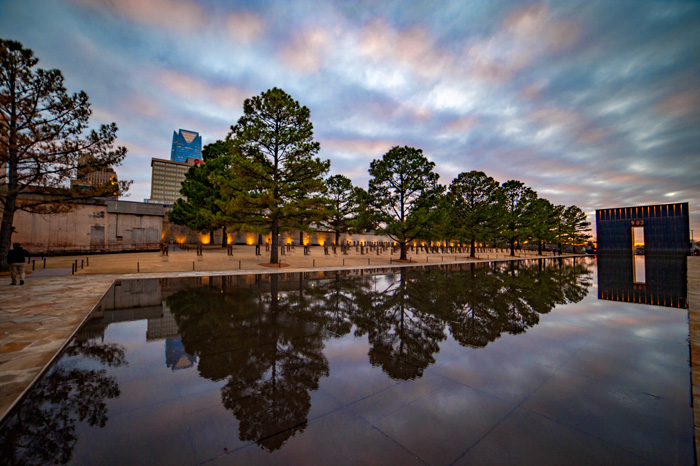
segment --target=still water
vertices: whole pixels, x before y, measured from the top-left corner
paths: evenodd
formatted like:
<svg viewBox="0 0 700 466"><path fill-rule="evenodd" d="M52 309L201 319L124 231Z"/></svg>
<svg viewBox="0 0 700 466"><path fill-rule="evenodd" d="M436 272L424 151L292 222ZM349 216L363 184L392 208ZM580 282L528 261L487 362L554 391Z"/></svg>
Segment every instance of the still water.
<svg viewBox="0 0 700 466"><path fill-rule="evenodd" d="M0 463L11 464L413 464L694 464L693 423L691 405L685 263L646 264L645 284L634 282L631 259L601 261L599 275L595 259L584 258L402 269L117 281L60 357L0 427Z"/></svg>

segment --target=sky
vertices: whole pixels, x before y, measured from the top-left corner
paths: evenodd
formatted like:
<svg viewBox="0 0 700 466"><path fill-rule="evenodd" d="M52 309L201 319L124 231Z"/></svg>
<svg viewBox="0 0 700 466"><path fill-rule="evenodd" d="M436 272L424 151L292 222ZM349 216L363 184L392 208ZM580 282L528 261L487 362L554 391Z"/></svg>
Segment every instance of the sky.
<svg viewBox="0 0 700 466"><path fill-rule="evenodd" d="M85 91L91 99L93 125L115 122L119 128L117 144L128 148L127 159L117 169L118 178L133 180L128 200L141 202L150 196L151 158L169 158L173 131L184 129L200 132L204 145L225 138L242 113L243 100L277 86L310 109L315 139L321 143L320 158L331 160L331 174L342 174L366 189L370 162L400 144L422 149L446 186L460 173L478 169L502 183L517 178L555 204L578 205L594 223L595 209L680 202L690 202L691 226L700 235L700 1L505 1L483 0L412 1L344 0L245 1L199 0L0 0L0 37L19 41L36 53L41 68L60 68L69 92Z"/></svg>

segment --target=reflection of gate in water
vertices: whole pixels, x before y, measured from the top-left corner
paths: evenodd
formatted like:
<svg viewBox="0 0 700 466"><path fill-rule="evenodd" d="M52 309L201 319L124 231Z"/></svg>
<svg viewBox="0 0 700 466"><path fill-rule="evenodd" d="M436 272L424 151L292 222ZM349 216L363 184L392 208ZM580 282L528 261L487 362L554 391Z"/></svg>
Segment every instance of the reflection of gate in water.
<svg viewBox="0 0 700 466"><path fill-rule="evenodd" d="M628 302L686 309L687 305L687 257L678 255L665 257L636 255L598 255L598 299Z"/></svg>

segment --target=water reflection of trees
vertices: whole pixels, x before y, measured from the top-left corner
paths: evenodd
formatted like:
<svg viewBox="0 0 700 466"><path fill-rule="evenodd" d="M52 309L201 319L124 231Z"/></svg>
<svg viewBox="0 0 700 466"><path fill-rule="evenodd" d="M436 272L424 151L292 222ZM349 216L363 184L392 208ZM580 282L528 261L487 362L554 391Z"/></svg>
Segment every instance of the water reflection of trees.
<svg viewBox="0 0 700 466"><path fill-rule="evenodd" d="M3 422L0 431L0 456L3 464L20 464L24 465L66 463L71 459L77 439L75 430L78 422L85 422L91 426L104 427L108 419L108 411L105 400L120 396L120 389L114 377L108 374L106 369L89 369L81 367L80 360L74 358L90 359L108 367L116 367L126 364L124 347L117 344L107 344L96 338L74 340L67 348L61 360L33 386L21 403Z"/></svg>
<svg viewBox="0 0 700 466"><path fill-rule="evenodd" d="M323 354L323 326L302 316L307 309L293 304L295 300L303 299L300 290L289 289L279 290L279 277L272 274L264 285L227 291L214 288L204 288L178 293L168 298L168 304L176 319L186 351L199 357L199 371L202 376L212 380L227 380L222 390L222 402L240 422L240 440L255 441L262 447L270 451L278 449L288 438L304 430L311 405L310 392L317 389L320 378L328 374L328 363Z"/></svg>
<svg viewBox="0 0 700 466"><path fill-rule="evenodd" d="M506 262L502 265L472 264L440 268L414 269L404 268L388 273L353 276L344 272L327 273L320 276L301 274L258 278L253 286L229 286L226 277L196 289L179 292L169 297L167 302L176 319L185 350L199 358L198 370L203 377L216 381L226 380L221 392L223 404L239 420L241 441L254 441L269 452L278 449L291 437L304 430L311 405L311 392L317 389L321 378L329 374L329 365L323 354L324 341L354 332L355 336L366 336L370 345L368 360L394 379L405 380L421 377L425 369L434 363L442 341L450 334L463 346L481 348L506 333L522 333L539 322L540 315L550 312L556 305L579 301L586 296L591 276L584 264L556 261Z"/></svg>
<svg viewBox="0 0 700 466"><path fill-rule="evenodd" d="M445 338L443 321L433 313L433 304L431 294L422 289L425 275L403 268L394 275L384 276L385 280L377 281L378 287L365 291L370 295L361 301L367 305L359 310L353 317L357 335L367 335L370 344L369 359L371 364L381 367L392 378L406 380L420 377L424 369L434 362L434 354L439 351L439 342Z"/></svg>
<svg viewBox="0 0 700 466"><path fill-rule="evenodd" d="M500 337L503 333L518 334L537 324L540 315L550 312L556 305L581 301L585 296L590 285L590 274L585 266L579 263L564 264L560 261L539 261L528 262L508 262L496 267L480 267L476 264L470 264L467 269L456 273L439 273L443 298L447 301L441 308L452 335L462 346L483 347Z"/></svg>

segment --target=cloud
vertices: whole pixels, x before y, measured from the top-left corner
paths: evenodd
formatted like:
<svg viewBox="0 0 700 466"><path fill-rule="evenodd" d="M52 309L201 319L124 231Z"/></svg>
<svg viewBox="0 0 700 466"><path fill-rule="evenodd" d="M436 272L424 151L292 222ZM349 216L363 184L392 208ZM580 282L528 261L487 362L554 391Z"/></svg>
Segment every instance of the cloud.
<svg viewBox="0 0 700 466"><path fill-rule="evenodd" d="M246 44L253 42L260 37L264 29L264 24L262 19L257 15L246 12L230 14L226 20L226 30L230 36L239 42Z"/></svg>
<svg viewBox="0 0 700 466"><path fill-rule="evenodd" d="M317 72L323 67L323 60L326 53L330 46L330 39L328 33L322 29L315 29L311 30L307 30L293 37L290 43L282 48L280 52L280 56L284 64L288 67L296 71L306 74L312 74Z"/></svg>
<svg viewBox="0 0 700 466"><path fill-rule="evenodd" d="M362 29L359 36L359 47L362 54L379 62L391 60L410 70L416 75L426 78L434 78L454 73L454 57L440 49L432 36L425 28L415 27L401 31L391 28L385 21L377 19Z"/></svg>
<svg viewBox="0 0 700 466"><path fill-rule="evenodd" d="M599 142L609 135L608 131L597 127L577 112L556 107L544 107L536 110L528 115L529 119L540 125L541 131L545 134L558 135L562 132L570 138L579 143L586 144L593 144Z"/></svg>
<svg viewBox="0 0 700 466"><path fill-rule="evenodd" d="M321 145L323 152L329 152L334 155L344 156L352 156L356 155L371 156L374 158L379 158L390 149L400 144L396 142L388 140L347 139L321 139Z"/></svg>
<svg viewBox="0 0 700 466"><path fill-rule="evenodd" d="M158 118L165 114L165 109L155 100L149 96L141 94L135 94L128 97L125 103L126 109L131 113L153 118Z"/></svg>
<svg viewBox="0 0 700 466"><path fill-rule="evenodd" d="M560 53L572 47L580 38L580 26L573 21L558 19L555 14L542 4L534 4L527 7L518 7L509 13L496 33L469 46L466 55L470 75L480 79L498 82L508 81L518 72L547 56Z"/></svg>
<svg viewBox="0 0 700 466"><path fill-rule="evenodd" d="M159 73L158 80L165 89L183 101L203 101L210 105L238 111L242 109L243 101L251 94L236 86L226 85L213 85L204 80L200 79L174 71L163 71Z"/></svg>
<svg viewBox="0 0 700 466"><path fill-rule="evenodd" d="M551 11L544 4L535 4L530 6L516 9L509 14L503 23L503 29L517 40L532 44L537 44L543 49L555 51L562 51L572 46L580 36L580 27L574 21L557 19Z"/></svg>
<svg viewBox="0 0 700 466"><path fill-rule="evenodd" d="M475 127L478 123L478 119L472 116L468 116L453 120L449 122L443 126L443 132L448 133L463 133L468 131Z"/></svg>
<svg viewBox="0 0 700 466"><path fill-rule="evenodd" d="M98 10L107 10L125 17L133 21L146 25L176 31L184 31L191 32L201 29L206 21L204 13L197 3L192 0L73 0L73 1Z"/></svg>
<svg viewBox="0 0 700 466"><path fill-rule="evenodd" d="M520 96L528 100L538 100L542 95L543 90L546 86L546 84L542 82L535 82L525 87L520 90Z"/></svg>
<svg viewBox="0 0 700 466"><path fill-rule="evenodd" d="M673 116L689 116L695 114L700 107L700 89L691 89L673 93L662 99L657 106L658 110L665 114Z"/></svg>

